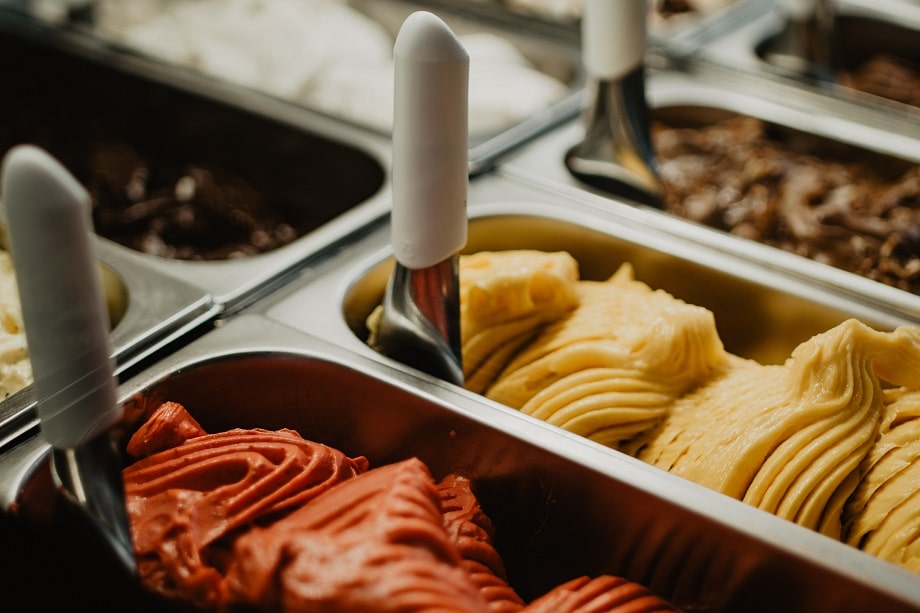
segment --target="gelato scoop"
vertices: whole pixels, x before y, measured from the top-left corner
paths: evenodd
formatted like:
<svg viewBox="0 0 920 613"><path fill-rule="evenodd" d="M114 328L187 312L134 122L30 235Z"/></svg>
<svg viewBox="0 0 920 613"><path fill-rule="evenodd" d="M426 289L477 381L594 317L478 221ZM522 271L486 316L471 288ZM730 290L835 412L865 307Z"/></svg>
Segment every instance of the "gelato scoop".
<svg viewBox="0 0 920 613"><path fill-rule="evenodd" d="M800 344L783 364L765 365L725 351L712 313L635 280L631 266L625 263L608 281L580 280L575 261L564 253L509 251L462 256L460 266L465 366L468 388L523 412L625 452L644 461L799 524L847 542L893 562L916 570L917 524L915 513L906 510L920 493L917 483L918 449L915 438L920 397L920 328L906 326L884 333L851 319Z"/></svg>
<svg viewBox="0 0 920 613"><path fill-rule="evenodd" d="M495 528L479 504L470 479L454 473L437 482L422 461L414 457L371 469L365 457L349 458L337 450L304 439L292 430L234 430L208 435L181 404L166 402L156 407L128 444L129 453L143 456L123 471L141 580L148 589L174 601L214 610L385 612L391 611L519 612L585 612L672 611L677 610L639 584L609 575L575 578L527 605L507 582L504 564L494 544Z"/></svg>

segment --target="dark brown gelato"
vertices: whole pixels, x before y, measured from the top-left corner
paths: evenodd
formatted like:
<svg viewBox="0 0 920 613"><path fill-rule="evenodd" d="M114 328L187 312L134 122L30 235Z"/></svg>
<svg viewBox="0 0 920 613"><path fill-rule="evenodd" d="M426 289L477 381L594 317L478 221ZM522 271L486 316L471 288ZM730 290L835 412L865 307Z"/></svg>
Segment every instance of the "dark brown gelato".
<svg viewBox="0 0 920 613"><path fill-rule="evenodd" d="M666 209L673 214L740 236L789 251L914 293L920 293L920 167L914 165L903 172L895 168L884 169L819 154L808 147L807 139L782 139L773 134L769 125L751 117L737 117L702 127L674 127L658 121L653 126L653 139L666 192Z"/></svg>
<svg viewBox="0 0 920 613"><path fill-rule="evenodd" d="M264 195L247 182L219 167L201 164L167 165L148 159L126 145L115 143L101 143L93 148L88 165L87 186L92 196L95 229L100 234L138 251L162 257L192 260L215 260L249 256L273 250L298 238L300 234L277 210L270 207Z"/></svg>

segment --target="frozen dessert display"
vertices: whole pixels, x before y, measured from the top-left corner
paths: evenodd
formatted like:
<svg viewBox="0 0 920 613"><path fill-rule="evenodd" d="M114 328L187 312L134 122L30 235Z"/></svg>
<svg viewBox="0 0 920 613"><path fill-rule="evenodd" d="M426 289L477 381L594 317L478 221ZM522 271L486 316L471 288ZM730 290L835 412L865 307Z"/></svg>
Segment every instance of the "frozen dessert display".
<svg viewBox="0 0 920 613"><path fill-rule="evenodd" d="M332 611L582 612L677 611L640 584L609 575L574 578L527 604L508 583L506 569L494 541L496 528L478 503L473 481L453 472L437 480L422 461L414 457L373 468L364 456L349 457L337 450L302 438L295 430L234 429L209 435L180 403L165 402L156 406L128 443L128 453L137 460L123 470L126 495L141 580L147 588L170 600L209 610Z"/></svg>
<svg viewBox="0 0 920 613"><path fill-rule="evenodd" d="M0 402L32 382L31 364L29 360L18 290L12 259L7 251L0 249Z"/></svg>
<svg viewBox="0 0 920 613"><path fill-rule="evenodd" d="M288 100L386 132L391 130L393 113L393 34L380 22L342 0L150 0L140 3L103 0L96 5L95 28L100 36L153 57ZM470 74L469 128L472 136L499 131L548 107L568 94L567 84L535 67L517 48L502 37L481 31L464 33L459 37L471 55Z"/></svg>
<svg viewBox="0 0 920 613"><path fill-rule="evenodd" d="M681 217L801 255L913 293L920 293L920 260L916 256L920 230L917 215L920 208L920 167L902 163L873 163L867 154L865 163L855 163L851 155L831 150L809 135L785 135L759 119L741 116L701 126L668 124L663 120L653 123L652 132L661 177L665 187L665 209Z"/></svg>
<svg viewBox="0 0 920 613"><path fill-rule="evenodd" d="M217 260L261 254L284 246L372 196L385 179L380 164L372 156L356 148L229 105L224 104L26 39L4 34L0 41L5 58L25 58L1 63L10 87L26 93L4 100L3 109L18 120L0 125L0 153L20 143L35 144L52 154L87 188L93 199L93 224L98 234L135 250L165 258L192 260ZM66 96L67 108L62 111L58 102Z"/></svg>
<svg viewBox="0 0 920 613"><path fill-rule="evenodd" d="M882 333L852 318L800 344L783 364L767 365L732 354L723 347L712 311L686 303L635 279L631 265L625 264L607 281L580 280L577 262L565 252L510 251L474 253L460 259L461 316L464 371L468 389L552 424L604 444L785 519L846 542L907 568L917 569L917 518L908 510L920 494L915 475L920 467L915 439L920 393L920 329L906 326Z"/></svg>

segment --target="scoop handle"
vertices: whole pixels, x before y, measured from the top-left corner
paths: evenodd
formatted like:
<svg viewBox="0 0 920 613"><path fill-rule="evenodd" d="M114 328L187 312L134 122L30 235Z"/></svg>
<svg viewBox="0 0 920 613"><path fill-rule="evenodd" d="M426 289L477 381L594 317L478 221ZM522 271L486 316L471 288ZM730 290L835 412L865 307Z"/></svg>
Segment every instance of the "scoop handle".
<svg viewBox="0 0 920 613"><path fill-rule="evenodd" d="M42 149L29 145L19 145L8 152L0 170L1 193L6 210L10 250L16 273L33 375L42 434L53 447L60 449L74 448L90 440L119 420L122 414L117 400L108 321L97 262L93 249L90 198L87 192L63 166Z"/></svg>
<svg viewBox="0 0 920 613"><path fill-rule="evenodd" d="M779 0L777 6L781 12L791 19L798 20L804 20L814 16L820 5L823 0Z"/></svg>
<svg viewBox="0 0 920 613"><path fill-rule="evenodd" d="M394 47L394 124L393 129L391 241L397 261L411 270L434 266L457 252L465 245L467 236L468 138L468 101L469 55L449 27L438 16L426 11L415 11L402 23Z"/></svg>
<svg viewBox="0 0 920 613"><path fill-rule="evenodd" d="M647 46L647 31L646 27L647 11L645 0L585 0L582 22L582 61L588 77L600 80L616 80L632 72L643 64Z"/></svg>

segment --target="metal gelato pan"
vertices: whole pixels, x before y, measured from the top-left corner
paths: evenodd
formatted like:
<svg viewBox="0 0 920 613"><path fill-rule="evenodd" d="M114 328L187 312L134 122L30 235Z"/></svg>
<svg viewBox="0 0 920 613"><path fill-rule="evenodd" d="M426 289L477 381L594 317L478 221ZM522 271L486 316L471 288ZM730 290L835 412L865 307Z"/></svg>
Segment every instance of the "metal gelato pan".
<svg viewBox="0 0 920 613"><path fill-rule="evenodd" d="M801 60L801 43L797 43L793 30L774 0L762 2L770 8L733 28L726 28L698 50L700 58L746 73L781 79L826 95L902 116L902 120L920 123L920 48L916 43L920 30L920 6L910 0L840 0L828 3L831 7L828 32L819 53L827 56L821 68L827 73L819 80Z"/></svg>
<svg viewBox="0 0 920 613"><path fill-rule="evenodd" d="M761 121L770 140L780 142L790 151L837 160L842 168L851 165L870 168L891 185L910 176L920 161L920 129L892 115L880 114L871 110L759 78L701 70L688 73L666 71L649 73L647 95L653 119L665 120L673 125L685 127L707 126L727 118L750 117ZM844 292L861 301L869 300L880 308L897 312L899 317L917 321L920 316L920 296L845 270L655 210L645 208L651 225L721 250L732 257L748 258L806 280L812 284ZM567 151L582 140L584 127L579 120L548 134L507 160L499 171L509 178L574 195L589 195L596 206L603 208L616 207L617 200L611 194L578 181L567 169L564 160Z"/></svg>
<svg viewBox="0 0 920 613"><path fill-rule="evenodd" d="M351 231L386 212L380 197L386 191L390 142L300 108L200 78L191 79L107 49L70 30L50 27L6 9L0 12L0 61L10 95L3 97L0 107L7 117L17 118L0 126L0 154L21 141L42 146L65 164L93 195L95 231L131 259L205 291L225 310L249 299L305 259Z"/></svg>
<svg viewBox="0 0 920 613"><path fill-rule="evenodd" d="M124 258L123 253L112 244L99 240L96 244L100 270L112 327L111 332L112 357L116 360L116 373L123 374L161 348L182 337L215 316L219 310L208 295L198 288L163 274L142 262ZM0 402L0 448L4 448L27 433L34 434L38 426L38 419L34 409L35 401L34 388L29 385ZM0 249L4 243L0 235Z"/></svg>
<svg viewBox="0 0 920 613"><path fill-rule="evenodd" d="M528 601L572 576L612 573L638 581L689 610L711 611L915 610L920 600L914 575L882 565L849 548L564 433L509 410L483 402L432 381L388 367L256 315L243 314L121 386L121 396L129 408L166 399L182 403L207 431L236 427L295 428L303 437L330 445L352 455L365 454L373 467L416 456L427 464L436 478L455 471L470 477L483 509L495 524L496 546L507 567L510 583ZM98 549L89 548L51 488L44 446L35 438L8 452L2 462L3 541L18 552L2 570L9 596L19 602L58 604L59 595L71 606L163 611L164 604L141 594L111 569Z"/></svg>

